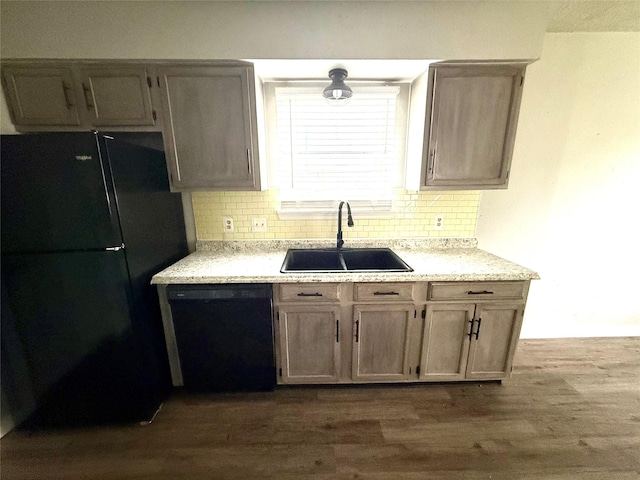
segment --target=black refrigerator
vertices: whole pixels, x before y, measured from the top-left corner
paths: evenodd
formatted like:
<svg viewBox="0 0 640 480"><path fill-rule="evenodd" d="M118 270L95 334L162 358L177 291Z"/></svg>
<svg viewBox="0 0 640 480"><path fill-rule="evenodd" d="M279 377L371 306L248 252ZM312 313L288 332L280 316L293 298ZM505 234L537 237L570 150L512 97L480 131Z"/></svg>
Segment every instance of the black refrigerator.
<svg viewBox="0 0 640 480"><path fill-rule="evenodd" d="M37 426L67 426L150 420L171 388L167 356L157 293L150 283L151 276L188 254L180 194L170 193L163 152L121 141L111 136L89 132L16 135L4 135L0 138L1 168L2 329L16 334L2 336L20 344L6 350L23 352L27 373L11 379L16 389L28 384L39 407L26 424Z"/></svg>

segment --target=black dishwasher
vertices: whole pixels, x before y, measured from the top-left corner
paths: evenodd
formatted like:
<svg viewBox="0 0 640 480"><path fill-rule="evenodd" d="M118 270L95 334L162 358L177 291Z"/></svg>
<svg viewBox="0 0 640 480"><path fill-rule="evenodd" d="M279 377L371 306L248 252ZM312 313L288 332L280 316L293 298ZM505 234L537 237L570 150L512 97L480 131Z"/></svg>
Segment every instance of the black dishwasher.
<svg viewBox="0 0 640 480"><path fill-rule="evenodd" d="M276 379L273 340L272 303L272 286L265 284L237 284L233 285L171 285L166 288L171 309L184 385L186 391L201 392L266 391L274 389Z"/></svg>

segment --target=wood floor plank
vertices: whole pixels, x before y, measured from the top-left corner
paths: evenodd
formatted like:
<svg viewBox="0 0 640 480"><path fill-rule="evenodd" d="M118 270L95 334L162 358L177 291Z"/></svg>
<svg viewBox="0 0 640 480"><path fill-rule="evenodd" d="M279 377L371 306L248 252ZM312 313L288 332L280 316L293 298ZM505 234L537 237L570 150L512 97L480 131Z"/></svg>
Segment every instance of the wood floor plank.
<svg viewBox="0 0 640 480"><path fill-rule="evenodd" d="M163 475L173 475L173 478L197 478L203 475L213 479L227 479L278 478L281 474L312 475L318 473L335 473L336 467L332 446L234 446L215 448L173 448L165 451Z"/></svg>

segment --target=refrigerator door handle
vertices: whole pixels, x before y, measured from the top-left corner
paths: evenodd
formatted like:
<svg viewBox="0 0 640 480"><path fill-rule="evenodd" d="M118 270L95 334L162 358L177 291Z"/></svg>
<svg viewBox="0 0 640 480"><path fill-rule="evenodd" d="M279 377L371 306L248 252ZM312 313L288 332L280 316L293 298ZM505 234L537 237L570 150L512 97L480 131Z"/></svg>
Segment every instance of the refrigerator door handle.
<svg viewBox="0 0 640 480"><path fill-rule="evenodd" d="M119 246L109 247L105 248L105 251L119 251L125 248L125 244L123 243Z"/></svg>

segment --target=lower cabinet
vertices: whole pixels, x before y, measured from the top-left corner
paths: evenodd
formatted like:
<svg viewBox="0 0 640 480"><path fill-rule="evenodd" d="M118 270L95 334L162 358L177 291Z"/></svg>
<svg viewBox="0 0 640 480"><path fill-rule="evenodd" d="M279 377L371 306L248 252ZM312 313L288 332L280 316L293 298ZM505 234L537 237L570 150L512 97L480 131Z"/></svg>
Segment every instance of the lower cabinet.
<svg viewBox="0 0 640 480"><path fill-rule="evenodd" d="M275 331L278 380L279 384L416 382L484 380L500 380L509 377L522 322L529 282L424 282L388 284L327 284L319 283L275 285L275 304L277 319Z"/></svg>
<svg viewBox="0 0 640 480"><path fill-rule="evenodd" d="M498 303L494 304L481 304L476 306L475 329L471 336L471 341L469 349L469 357L466 370L466 378L479 380L507 378L511 374L512 361L518 341L523 316L524 308L522 304Z"/></svg>
<svg viewBox="0 0 640 480"><path fill-rule="evenodd" d="M278 377L282 383L329 383L338 381L340 368L339 308L331 306L318 306L304 305L302 306L288 306L280 307L278 313L279 368Z"/></svg>
<svg viewBox="0 0 640 480"><path fill-rule="evenodd" d="M511 363L518 339L523 312L523 305L510 303L495 303L491 304L435 304L427 305L421 361L420 380L428 381L485 380L494 380L508 377L511 370Z"/></svg>
<svg viewBox="0 0 640 480"><path fill-rule="evenodd" d="M408 360L409 346L409 333L410 319L414 317L415 310L413 305L355 305L353 315L355 332L353 337L352 364L352 379L359 381L406 381L409 377L409 364Z"/></svg>
<svg viewBox="0 0 640 480"><path fill-rule="evenodd" d="M469 351L470 339L469 333L473 323L474 305L444 305L429 305L426 309L422 353L420 362L421 366L420 379L431 381L447 381L464 380L466 375L466 369Z"/></svg>

